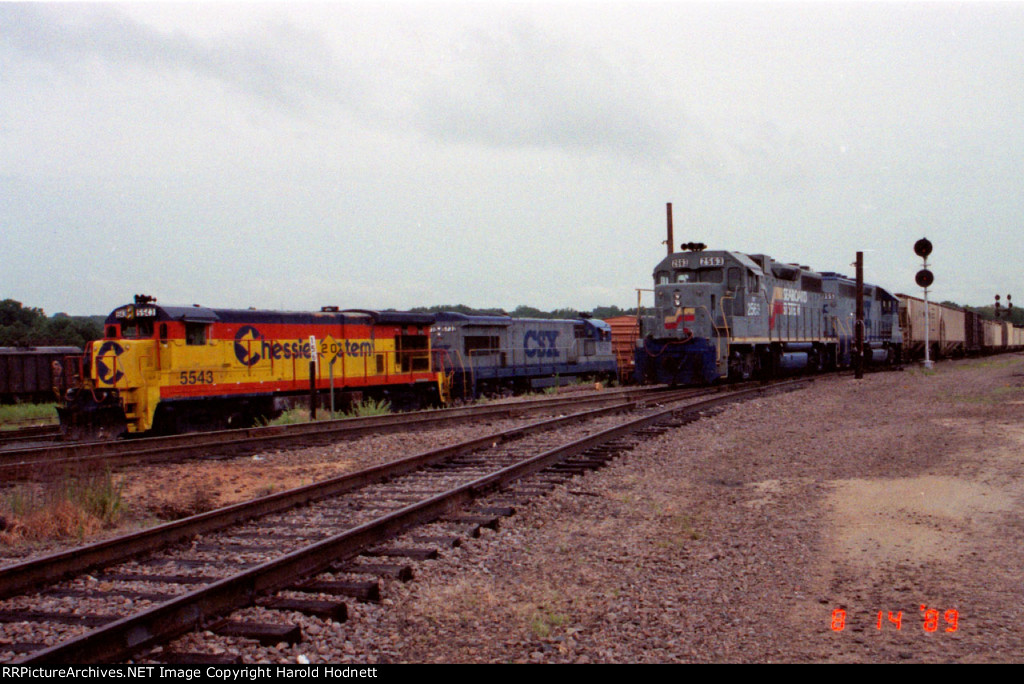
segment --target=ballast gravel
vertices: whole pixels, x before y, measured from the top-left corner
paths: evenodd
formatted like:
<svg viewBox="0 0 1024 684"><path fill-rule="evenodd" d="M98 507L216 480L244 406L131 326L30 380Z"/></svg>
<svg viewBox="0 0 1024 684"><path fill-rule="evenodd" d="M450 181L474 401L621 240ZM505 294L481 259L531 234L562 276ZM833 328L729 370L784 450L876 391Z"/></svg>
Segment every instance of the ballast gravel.
<svg viewBox="0 0 1024 684"><path fill-rule="evenodd" d="M306 635L302 644L269 647L197 633L183 638L174 649L226 649L247 662L377 663L400 662L1013 662L1024 658L1020 567L1024 567L1024 357L1015 355L943 363L933 373L919 370L819 379L806 390L745 402L647 441L604 469L569 481L503 520L501 529L442 552L441 559L414 563L417 578L407 583L386 579L381 604L351 603L350 620L340 625L295 614L267 613L263 618L298 622Z"/></svg>

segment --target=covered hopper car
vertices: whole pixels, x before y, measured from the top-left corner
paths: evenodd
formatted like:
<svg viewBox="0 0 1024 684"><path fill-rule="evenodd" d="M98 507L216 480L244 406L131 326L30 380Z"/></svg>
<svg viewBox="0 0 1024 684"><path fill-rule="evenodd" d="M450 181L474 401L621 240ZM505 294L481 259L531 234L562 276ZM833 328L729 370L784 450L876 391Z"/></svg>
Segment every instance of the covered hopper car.
<svg viewBox="0 0 1024 684"><path fill-rule="evenodd" d="M925 331L925 303L923 299L904 294L898 294L900 323L904 335L907 358L923 358L927 339L930 358L939 358L1015 351L1024 348L1024 329L1015 326L1004 320L985 320L977 313L958 306L929 302L927 306L928 316L928 332Z"/></svg>

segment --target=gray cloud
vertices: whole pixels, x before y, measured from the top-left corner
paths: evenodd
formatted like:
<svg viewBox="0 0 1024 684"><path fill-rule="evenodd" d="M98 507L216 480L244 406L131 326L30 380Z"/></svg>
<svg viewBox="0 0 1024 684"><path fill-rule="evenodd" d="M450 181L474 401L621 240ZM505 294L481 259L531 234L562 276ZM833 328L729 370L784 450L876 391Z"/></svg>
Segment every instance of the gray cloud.
<svg viewBox="0 0 1024 684"><path fill-rule="evenodd" d="M673 153L684 118L678 107L655 91L644 76L623 64L616 64L593 48L567 44L545 33L529 21L523 20L459 36L457 46L452 46L450 62L426 84L415 114L417 121L426 130L447 141L476 143L494 146L580 150L606 150L641 158L660 158Z"/></svg>
<svg viewBox="0 0 1024 684"><path fill-rule="evenodd" d="M94 61L116 71L132 66L160 70L182 70L203 78L214 79L241 93L281 106L308 110L311 105L332 101L355 108L361 88L342 65L336 63L319 34L299 30L292 24L281 22L269 26L257 36L240 35L212 43L181 33L164 33L135 21L112 5L58 6L38 4L19 5L0 3L0 47L23 54L67 72Z"/></svg>

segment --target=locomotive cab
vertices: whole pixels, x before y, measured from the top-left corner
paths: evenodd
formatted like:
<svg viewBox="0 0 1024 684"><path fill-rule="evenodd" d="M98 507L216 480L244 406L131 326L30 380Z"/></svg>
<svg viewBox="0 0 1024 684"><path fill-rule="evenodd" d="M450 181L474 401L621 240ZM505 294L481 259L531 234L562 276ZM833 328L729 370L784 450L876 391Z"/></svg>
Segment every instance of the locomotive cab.
<svg viewBox="0 0 1024 684"><path fill-rule="evenodd" d="M638 342L638 356L647 357L638 366L641 381L652 381L673 384L688 384L710 382L730 371L730 340L735 337L748 338L762 325L767 312L763 287L764 272L761 265L748 255L725 251L701 252L669 254L655 269L655 316L646 320L644 339ZM740 353L732 363L748 376L754 372L755 360ZM651 362L646 359L661 357L660 361Z"/></svg>

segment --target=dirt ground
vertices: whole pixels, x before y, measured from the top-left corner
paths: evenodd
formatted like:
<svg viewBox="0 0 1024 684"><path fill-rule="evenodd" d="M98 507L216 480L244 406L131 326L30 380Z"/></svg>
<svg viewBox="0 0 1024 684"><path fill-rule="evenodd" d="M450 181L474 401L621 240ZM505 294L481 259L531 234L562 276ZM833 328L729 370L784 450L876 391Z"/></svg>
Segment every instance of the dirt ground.
<svg viewBox="0 0 1024 684"><path fill-rule="evenodd" d="M610 468L578 480L511 518L502 531L435 562L419 564L417 582L388 585L393 606L362 609L361 618L346 625L344 651L355 660L436 662L1014 662L1024 658L1022 569L1024 560L1024 357L1014 356L944 363L933 372L917 370L818 381L811 389L736 406L648 442Z"/></svg>

